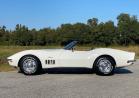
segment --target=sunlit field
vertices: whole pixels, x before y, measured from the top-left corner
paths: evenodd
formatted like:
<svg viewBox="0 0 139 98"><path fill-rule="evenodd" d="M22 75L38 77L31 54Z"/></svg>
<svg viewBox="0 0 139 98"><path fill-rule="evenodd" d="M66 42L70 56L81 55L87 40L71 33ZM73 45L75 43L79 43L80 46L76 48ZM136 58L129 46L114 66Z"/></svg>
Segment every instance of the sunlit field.
<svg viewBox="0 0 139 98"><path fill-rule="evenodd" d="M49 49L62 48L62 46L0 46L0 72L3 71L11 71L15 70L15 69L9 66L7 62L7 59L6 58L11 55L13 55L13 54L24 50L33 49ZM139 58L139 46L110 46L112 47L108 47L106 48L111 48L123 50L133 52L137 53L136 54L136 58ZM98 48L95 46L78 46L74 49L79 50L90 50L94 48Z"/></svg>

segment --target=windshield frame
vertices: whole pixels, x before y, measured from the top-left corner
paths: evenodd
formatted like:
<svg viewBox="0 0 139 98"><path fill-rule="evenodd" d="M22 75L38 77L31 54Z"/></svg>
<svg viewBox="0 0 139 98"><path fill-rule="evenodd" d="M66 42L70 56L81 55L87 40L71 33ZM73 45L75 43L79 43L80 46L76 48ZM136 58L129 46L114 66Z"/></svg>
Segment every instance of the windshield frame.
<svg viewBox="0 0 139 98"><path fill-rule="evenodd" d="M65 50L69 50L73 49L76 45L78 41L73 41L71 42L64 47Z"/></svg>

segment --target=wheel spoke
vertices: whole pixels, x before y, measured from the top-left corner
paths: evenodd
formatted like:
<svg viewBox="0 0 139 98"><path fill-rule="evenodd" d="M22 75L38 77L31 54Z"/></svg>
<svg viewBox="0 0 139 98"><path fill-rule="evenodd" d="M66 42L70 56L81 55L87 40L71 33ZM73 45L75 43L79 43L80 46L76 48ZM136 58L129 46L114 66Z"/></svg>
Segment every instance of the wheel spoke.
<svg viewBox="0 0 139 98"><path fill-rule="evenodd" d="M23 68L26 73L34 73L36 70L37 64L34 58L26 58L23 62Z"/></svg>
<svg viewBox="0 0 139 98"><path fill-rule="evenodd" d="M110 61L106 59L101 59L98 64L98 67L100 71L101 72L105 74L109 74L113 69L113 67Z"/></svg>

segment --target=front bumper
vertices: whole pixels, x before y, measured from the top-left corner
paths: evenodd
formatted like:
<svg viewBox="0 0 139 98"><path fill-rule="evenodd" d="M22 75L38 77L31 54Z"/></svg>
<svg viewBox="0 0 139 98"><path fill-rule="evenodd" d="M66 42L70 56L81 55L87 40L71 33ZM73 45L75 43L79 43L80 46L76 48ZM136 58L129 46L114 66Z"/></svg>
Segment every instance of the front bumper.
<svg viewBox="0 0 139 98"><path fill-rule="evenodd" d="M17 67L17 61L10 58L7 59L7 60L10 66Z"/></svg>

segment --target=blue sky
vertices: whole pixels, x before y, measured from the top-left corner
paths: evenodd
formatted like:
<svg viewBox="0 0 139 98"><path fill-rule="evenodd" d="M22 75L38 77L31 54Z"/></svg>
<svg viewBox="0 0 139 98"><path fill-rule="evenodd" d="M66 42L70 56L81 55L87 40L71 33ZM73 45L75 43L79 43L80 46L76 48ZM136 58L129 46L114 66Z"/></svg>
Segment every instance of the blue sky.
<svg viewBox="0 0 139 98"><path fill-rule="evenodd" d="M113 20L116 24L116 17L121 13L128 13L132 15L136 15L139 16L139 0L0 0L0 25L4 25L9 29L14 29L15 25L19 23L19 24L23 24L29 27L30 28L35 28L40 29L38 28L48 27L55 28L59 26L63 23L72 23L81 22L86 23L86 21L90 18L96 17L97 18L101 21L106 22L104 21Z"/></svg>

